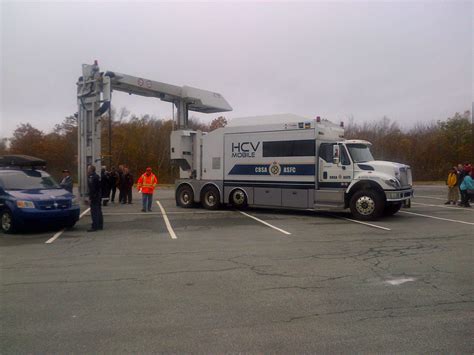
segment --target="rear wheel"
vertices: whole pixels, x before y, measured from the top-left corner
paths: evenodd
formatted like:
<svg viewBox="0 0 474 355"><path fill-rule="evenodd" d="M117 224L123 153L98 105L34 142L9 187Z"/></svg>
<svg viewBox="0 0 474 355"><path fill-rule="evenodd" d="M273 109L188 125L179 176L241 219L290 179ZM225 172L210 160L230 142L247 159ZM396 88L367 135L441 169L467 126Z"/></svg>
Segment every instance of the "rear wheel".
<svg viewBox="0 0 474 355"><path fill-rule="evenodd" d="M385 216L389 216L393 215L399 211L402 206L402 203L395 203L391 204L387 204L384 209L383 213Z"/></svg>
<svg viewBox="0 0 474 355"><path fill-rule="evenodd" d="M202 204L205 209L211 210L215 210L219 208L220 206L220 194L218 190L215 186L208 186L203 189L202 196L201 201L202 199Z"/></svg>
<svg viewBox="0 0 474 355"><path fill-rule="evenodd" d="M188 185L184 185L180 187L179 187L176 194L176 202L179 207L185 208L189 208L193 207L194 203L194 194L192 188Z"/></svg>
<svg viewBox="0 0 474 355"><path fill-rule="evenodd" d="M244 191L240 189L237 189L233 190L230 196L230 201L232 205L236 208L245 208L247 205L247 199L246 195Z"/></svg>
<svg viewBox="0 0 474 355"><path fill-rule="evenodd" d="M5 233L12 233L15 231L13 219L11 212L8 210L4 210L0 212L0 226L1 230Z"/></svg>
<svg viewBox="0 0 474 355"><path fill-rule="evenodd" d="M374 220L381 216L384 210L385 204L384 198L379 192L370 190L362 190L355 193L352 197L350 201L350 209L352 214L356 219L363 220Z"/></svg>

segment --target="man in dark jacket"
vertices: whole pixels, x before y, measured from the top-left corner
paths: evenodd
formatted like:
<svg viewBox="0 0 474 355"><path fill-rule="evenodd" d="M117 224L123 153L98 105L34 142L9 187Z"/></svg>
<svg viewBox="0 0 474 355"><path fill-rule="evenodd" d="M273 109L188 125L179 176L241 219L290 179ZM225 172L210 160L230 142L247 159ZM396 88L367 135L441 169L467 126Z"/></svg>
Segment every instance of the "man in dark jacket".
<svg viewBox="0 0 474 355"><path fill-rule="evenodd" d="M124 183L125 195L123 204L124 203L132 204L132 190L134 183L133 175L130 173L128 168L125 168L124 171L124 177L123 175Z"/></svg>
<svg viewBox="0 0 474 355"><path fill-rule="evenodd" d="M103 206L107 206L109 200L110 190L110 181L109 177L110 173L107 171L105 166L103 166L101 170L101 186L102 200Z"/></svg>
<svg viewBox="0 0 474 355"><path fill-rule="evenodd" d="M101 207L102 197L101 188L101 184L100 179L96 172L96 169L94 165L90 165L88 168L88 191L90 207L91 211L92 225L88 232L93 232L103 229L103 219Z"/></svg>
<svg viewBox="0 0 474 355"><path fill-rule="evenodd" d="M109 178L110 192L111 190L110 200L113 204L115 200L116 191L118 183L118 174L115 168L116 167L112 167Z"/></svg>
<svg viewBox="0 0 474 355"><path fill-rule="evenodd" d="M125 192L124 181L124 167L123 165L119 165L117 175L118 175L117 186L119 190L119 203L124 203Z"/></svg>

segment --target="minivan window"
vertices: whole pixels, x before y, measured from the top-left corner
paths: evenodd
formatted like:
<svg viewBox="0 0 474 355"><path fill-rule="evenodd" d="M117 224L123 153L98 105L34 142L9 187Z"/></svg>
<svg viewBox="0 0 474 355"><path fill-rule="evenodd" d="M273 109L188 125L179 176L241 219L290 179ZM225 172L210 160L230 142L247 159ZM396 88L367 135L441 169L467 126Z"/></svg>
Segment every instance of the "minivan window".
<svg viewBox="0 0 474 355"><path fill-rule="evenodd" d="M35 170L24 170L16 171L2 171L0 175L0 185L6 190L16 190L39 189L56 189L61 188L54 179L46 173Z"/></svg>

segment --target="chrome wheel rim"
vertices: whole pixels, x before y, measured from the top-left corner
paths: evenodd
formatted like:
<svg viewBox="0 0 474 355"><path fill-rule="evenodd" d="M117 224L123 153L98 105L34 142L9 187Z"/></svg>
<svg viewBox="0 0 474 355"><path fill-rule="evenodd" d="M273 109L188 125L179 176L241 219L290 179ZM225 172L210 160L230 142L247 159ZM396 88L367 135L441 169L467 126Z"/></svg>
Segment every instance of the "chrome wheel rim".
<svg viewBox="0 0 474 355"><path fill-rule="evenodd" d="M369 215L373 213L375 209L375 201L371 198L368 196L361 196L356 202L356 209L358 213L365 216Z"/></svg>
<svg viewBox="0 0 474 355"><path fill-rule="evenodd" d="M212 191L210 191L206 193L206 201L209 206L213 206L217 203L217 199L215 195Z"/></svg>
<svg viewBox="0 0 474 355"><path fill-rule="evenodd" d="M9 230L11 227L11 222L12 224L11 217L8 213L5 213L3 214L2 215L1 221L2 229L5 231Z"/></svg>
<svg viewBox="0 0 474 355"><path fill-rule="evenodd" d="M239 191L235 191L233 195L233 200L236 205L240 205L244 204L245 199L245 195L242 191L238 190Z"/></svg>
<svg viewBox="0 0 474 355"><path fill-rule="evenodd" d="M190 201L190 196L188 192L186 191L181 194L181 200L183 204L187 205Z"/></svg>

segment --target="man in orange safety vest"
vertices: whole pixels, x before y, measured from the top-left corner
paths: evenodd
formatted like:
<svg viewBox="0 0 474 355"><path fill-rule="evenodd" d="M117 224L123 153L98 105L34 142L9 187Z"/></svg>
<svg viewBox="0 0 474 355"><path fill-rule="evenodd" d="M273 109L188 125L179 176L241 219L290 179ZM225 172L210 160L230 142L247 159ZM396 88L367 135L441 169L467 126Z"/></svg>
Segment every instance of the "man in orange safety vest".
<svg viewBox="0 0 474 355"><path fill-rule="evenodd" d="M141 175L138 180L137 185L138 191L142 193L142 201L143 205L142 212L151 212L151 208L153 199L153 193L155 188L158 183L157 177L152 173L152 169L148 166L145 173Z"/></svg>

